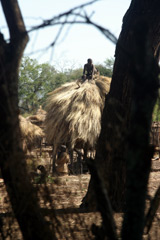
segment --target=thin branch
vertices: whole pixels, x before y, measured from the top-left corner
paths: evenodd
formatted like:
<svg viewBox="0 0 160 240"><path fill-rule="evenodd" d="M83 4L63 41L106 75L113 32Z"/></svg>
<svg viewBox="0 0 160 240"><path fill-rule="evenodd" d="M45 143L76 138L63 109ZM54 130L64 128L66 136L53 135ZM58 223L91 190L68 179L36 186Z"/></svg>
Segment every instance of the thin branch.
<svg viewBox="0 0 160 240"><path fill-rule="evenodd" d="M49 49L51 47L55 46L57 42L57 41L59 38L62 31L62 29L64 26L65 25L82 24L88 24L93 26L97 29L108 39L114 44L118 43L117 42L117 39L108 29L104 28L101 26L89 20L85 21L78 21L72 20L74 21L60 21L56 23L54 23L54 26L61 25L63 26L58 32L54 41L46 47L44 49L40 49L34 52L29 53L32 54L34 54L41 51L45 51ZM51 25L48 25L48 27L51 27Z"/></svg>
<svg viewBox="0 0 160 240"><path fill-rule="evenodd" d="M69 10L50 19L46 20L44 20L42 24L32 27L29 31L28 29L28 33L32 32L36 30L48 27L59 25L66 25L71 24L69 25L76 24L89 24L95 27L96 28L108 38L112 43L116 44L117 42L117 38L107 29L99 25L92 21L91 22L91 18L93 15L93 11L89 17L86 12L83 8L94 3L98 1L99 0L95 0L79 6L78 6ZM52 46L56 44L58 37L59 39L60 34L62 31L60 30L55 39L51 44ZM83 14L75 12L77 11L75 10L82 10L83 12ZM74 19L72 20L68 20L67 21L68 17L74 17ZM65 18L66 16L66 20L62 20L64 16ZM78 18L81 20L76 20L76 18Z"/></svg>
<svg viewBox="0 0 160 240"><path fill-rule="evenodd" d="M73 21L60 21L56 23L55 24L54 22L54 26L61 25L65 25L70 24L70 25L75 24L88 24L93 26L103 33L111 42L115 44L117 43L117 39L115 35L110 32L109 30L95 23L90 20L87 19L87 21L76 21L76 23L73 19ZM48 25L48 27L49 27L53 26L53 25ZM30 32L34 29L31 30L27 32Z"/></svg>
<svg viewBox="0 0 160 240"><path fill-rule="evenodd" d="M46 20L43 21L43 23L34 27L29 31L28 32L34 31L48 26L54 25L55 22L60 19L66 16L70 16L68 15L74 14L72 13L78 9L83 9L83 8L96 2L100 0L94 0L85 4L83 4L71 9L70 10L56 16L50 19Z"/></svg>

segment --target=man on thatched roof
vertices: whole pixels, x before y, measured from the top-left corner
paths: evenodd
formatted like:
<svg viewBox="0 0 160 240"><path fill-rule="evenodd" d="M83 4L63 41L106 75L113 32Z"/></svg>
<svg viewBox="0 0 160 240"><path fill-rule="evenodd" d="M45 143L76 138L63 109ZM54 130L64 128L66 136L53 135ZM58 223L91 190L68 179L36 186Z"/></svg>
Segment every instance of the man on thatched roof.
<svg viewBox="0 0 160 240"><path fill-rule="evenodd" d="M93 63L92 59L89 58L87 61L87 62L84 66L83 73L83 77L82 75L83 80L87 80L85 79L92 80L93 78L93 76L97 71Z"/></svg>

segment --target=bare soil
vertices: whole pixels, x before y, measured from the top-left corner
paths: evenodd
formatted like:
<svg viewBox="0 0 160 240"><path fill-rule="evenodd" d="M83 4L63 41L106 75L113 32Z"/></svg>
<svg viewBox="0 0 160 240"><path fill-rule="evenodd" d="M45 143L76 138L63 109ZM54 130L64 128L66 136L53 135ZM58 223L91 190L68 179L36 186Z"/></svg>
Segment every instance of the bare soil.
<svg viewBox="0 0 160 240"><path fill-rule="evenodd" d="M39 199L42 212L45 215L46 219L52 228L56 231L56 235L58 240L73 239L80 240L78 239L84 240L95 239L90 229L93 223L100 226L101 222L101 215L97 212L90 212L88 213L79 208L82 199L85 195L87 191L88 185L90 178L90 174L83 174L78 176L71 175L71 176L58 177L54 179L53 183L41 184L35 185L35 187L38 191ZM0 217L3 223L3 231L4 237L0 232L0 239L4 239L9 240L13 239L15 240L19 240L23 239L21 234L19 228L18 224L15 219L11 208L3 180L4 179L0 179ZM150 176L148 190L149 195L153 197L157 189L160 184L160 160L158 157L157 160L153 159L152 162L152 170ZM144 239L149 239L156 240L160 239L160 206L153 221L152 227L149 234L144 235ZM122 222L122 218L123 214L115 213L114 216L117 226L118 233L120 231ZM50 199L46 194L46 187L49 193ZM147 199L147 205L149 206L150 202Z"/></svg>

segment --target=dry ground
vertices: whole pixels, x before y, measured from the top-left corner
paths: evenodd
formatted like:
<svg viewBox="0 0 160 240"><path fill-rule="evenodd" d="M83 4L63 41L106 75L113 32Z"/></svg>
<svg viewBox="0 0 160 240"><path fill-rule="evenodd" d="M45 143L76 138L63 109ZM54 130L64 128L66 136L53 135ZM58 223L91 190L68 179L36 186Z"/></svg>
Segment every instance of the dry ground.
<svg viewBox="0 0 160 240"><path fill-rule="evenodd" d="M99 212L93 213L94 212L88 213L78 210L79 205L87 190L88 185L90 177L90 174L81 174L83 175L75 176L59 177L55 179L53 183L43 184L34 186L38 189L38 193L40 197L40 203L42 211L51 227L56 229L56 233L58 240L73 239L80 240L78 239L84 240L95 239L90 230L93 223L97 225L101 225L101 218ZM9 240L13 239L16 240L22 240L18 225L13 216L3 181L1 178L0 187L0 216L3 221L4 239ZM148 187L150 196L154 196L156 190L160 183L160 159L152 161L152 171L150 175L149 187ZM144 239L149 239L156 240L160 239L160 206L154 220L154 222L150 234L150 236L145 234ZM118 229L120 229L121 224L122 220L122 214L114 214ZM45 193L46 186L50 194L50 199L48 199ZM57 210L53 212L53 208ZM0 239L3 237L0 235Z"/></svg>

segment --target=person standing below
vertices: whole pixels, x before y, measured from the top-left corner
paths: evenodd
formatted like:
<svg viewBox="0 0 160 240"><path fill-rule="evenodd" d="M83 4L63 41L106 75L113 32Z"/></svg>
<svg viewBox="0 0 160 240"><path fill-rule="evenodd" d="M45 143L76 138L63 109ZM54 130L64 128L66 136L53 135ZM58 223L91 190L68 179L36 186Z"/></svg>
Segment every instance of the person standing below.
<svg viewBox="0 0 160 240"><path fill-rule="evenodd" d="M96 69L94 65L93 64L92 58L91 60L90 57L87 61L87 62L84 66L83 73L83 77L82 75L83 80L88 80L86 79L90 80L93 80L93 76L96 72Z"/></svg>
<svg viewBox="0 0 160 240"><path fill-rule="evenodd" d="M61 145L60 150L58 153L57 159L56 162L56 171L58 175L59 176L63 176L68 175L69 170L68 169L68 164L70 160L70 158L65 145Z"/></svg>

